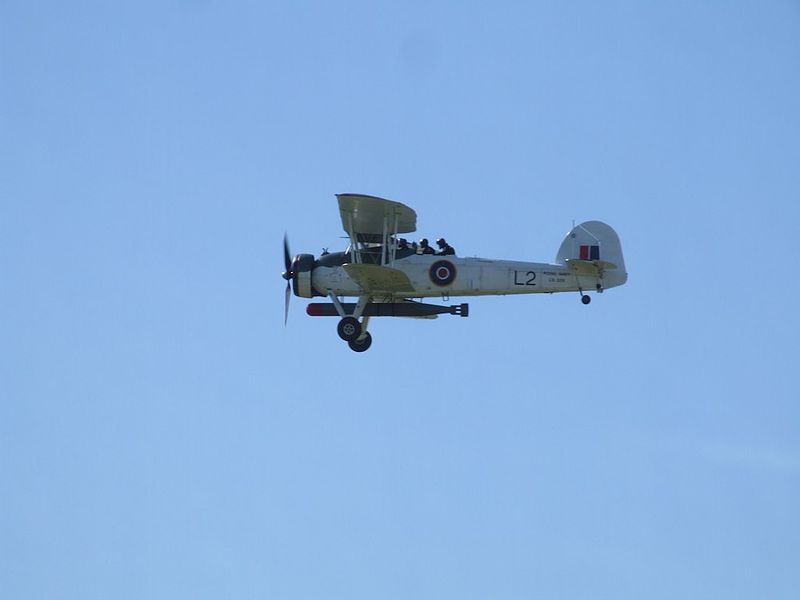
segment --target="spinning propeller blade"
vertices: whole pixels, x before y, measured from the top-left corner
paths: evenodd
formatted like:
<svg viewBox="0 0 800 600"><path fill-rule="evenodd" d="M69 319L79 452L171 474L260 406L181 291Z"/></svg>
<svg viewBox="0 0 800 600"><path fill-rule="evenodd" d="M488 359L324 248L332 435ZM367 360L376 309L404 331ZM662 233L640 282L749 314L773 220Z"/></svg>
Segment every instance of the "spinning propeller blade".
<svg viewBox="0 0 800 600"><path fill-rule="evenodd" d="M287 281L287 284L285 294L285 314L284 325L287 326L288 320L289 306L292 292L291 287L291 281L293 274L291 270L292 264L288 241L288 237L285 232L283 243L284 257L285 270L281 276Z"/></svg>
<svg viewBox="0 0 800 600"><path fill-rule="evenodd" d="M289 249L288 236L285 232L283 243L284 255L285 271L283 277L288 280L291 275L291 255ZM289 277L286 277L288 273Z"/></svg>
<svg viewBox="0 0 800 600"><path fill-rule="evenodd" d="M285 293L285 314L284 325L286 326L288 322L289 307L291 295L292 294L290 285L287 281L287 285Z"/></svg>

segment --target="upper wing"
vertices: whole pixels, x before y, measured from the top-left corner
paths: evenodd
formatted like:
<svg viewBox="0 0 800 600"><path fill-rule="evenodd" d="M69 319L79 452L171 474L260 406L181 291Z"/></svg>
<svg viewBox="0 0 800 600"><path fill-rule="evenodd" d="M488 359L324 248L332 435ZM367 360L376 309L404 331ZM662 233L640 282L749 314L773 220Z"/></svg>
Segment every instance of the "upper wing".
<svg viewBox="0 0 800 600"><path fill-rule="evenodd" d="M351 278L367 293L410 293L414 291L412 283L404 272L393 268L370 264L359 264L351 263L342 265Z"/></svg>
<svg viewBox="0 0 800 600"><path fill-rule="evenodd" d="M412 232L416 230L416 214L414 210L401 203L372 196L355 194L337 194L343 228L348 235L354 235L358 237L381 236L385 233L394 234Z"/></svg>
<svg viewBox="0 0 800 600"><path fill-rule="evenodd" d="M618 268L616 264L610 262L597 260L566 259L566 263L573 274L578 275L596 276L601 275L602 271L614 269Z"/></svg>

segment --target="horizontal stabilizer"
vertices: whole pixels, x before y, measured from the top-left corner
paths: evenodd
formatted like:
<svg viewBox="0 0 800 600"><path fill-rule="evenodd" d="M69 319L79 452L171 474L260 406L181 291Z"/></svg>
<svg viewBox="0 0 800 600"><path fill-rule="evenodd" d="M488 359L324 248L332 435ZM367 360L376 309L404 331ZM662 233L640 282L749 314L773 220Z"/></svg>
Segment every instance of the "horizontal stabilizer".
<svg viewBox="0 0 800 600"><path fill-rule="evenodd" d="M393 268L370 264L362 264L350 263L342 266L348 274L365 292L372 293L386 292L391 293L409 293L414 291L412 283L404 272Z"/></svg>
<svg viewBox="0 0 800 600"><path fill-rule="evenodd" d="M599 260L566 259L565 261L571 272L576 275L596 276L606 270L618 269L616 264L610 262Z"/></svg>

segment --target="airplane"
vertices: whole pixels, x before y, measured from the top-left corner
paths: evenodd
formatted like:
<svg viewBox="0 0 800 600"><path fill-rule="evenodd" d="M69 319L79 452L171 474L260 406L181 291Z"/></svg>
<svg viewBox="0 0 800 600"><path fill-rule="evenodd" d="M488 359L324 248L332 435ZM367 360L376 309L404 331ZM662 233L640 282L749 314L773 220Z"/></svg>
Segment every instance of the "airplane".
<svg viewBox="0 0 800 600"><path fill-rule="evenodd" d="M349 246L342 252L324 252L317 258L310 254L298 254L292 258L289 250L288 237L284 235L284 254L285 270L281 276L287 281L285 297L285 325L288 320L289 305L292 294L304 298L328 298L330 302L308 304L306 311L309 316L338 316L337 334L356 352L364 352L372 345L372 336L367 329L371 317L407 317L432 319L443 313L468 317L469 304L442 306L422 302L423 298L440 298L446 302L452 297L541 293L578 292L584 306L591 302L588 289L599 293L627 282L627 276L619 237L609 225L599 221L587 221L573 227L564 238L553 264L434 254L421 254L398 236L416 231L416 212L402 203L369 195L346 193L336 195L343 228L349 239ZM357 302L342 302L345 297L355 297Z"/></svg>

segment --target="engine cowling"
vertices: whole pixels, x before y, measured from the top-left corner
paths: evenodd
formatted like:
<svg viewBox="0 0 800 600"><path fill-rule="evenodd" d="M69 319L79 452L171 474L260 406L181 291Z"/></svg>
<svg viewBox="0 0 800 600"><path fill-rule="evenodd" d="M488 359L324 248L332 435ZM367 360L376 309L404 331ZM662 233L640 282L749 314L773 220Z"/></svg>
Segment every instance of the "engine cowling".
<svg viewBox="0 0 800 600"><path fill-rule="evenodd" d="M314 292L312 284L312 273L315 260L313 255L309 254L298 254L294 259L292 263L291 271L293 275L293 291L295 295L299 297L310 298L314 296Z"/></svg>

